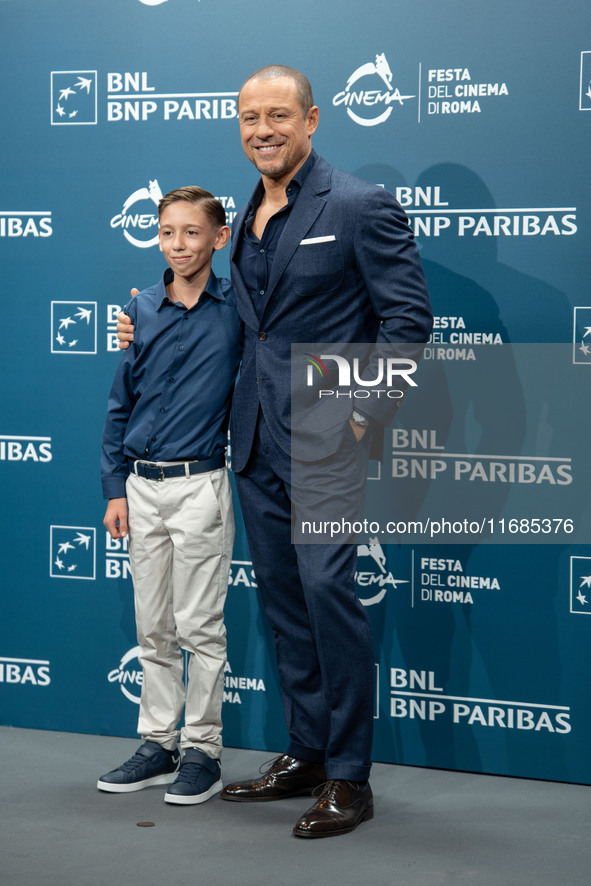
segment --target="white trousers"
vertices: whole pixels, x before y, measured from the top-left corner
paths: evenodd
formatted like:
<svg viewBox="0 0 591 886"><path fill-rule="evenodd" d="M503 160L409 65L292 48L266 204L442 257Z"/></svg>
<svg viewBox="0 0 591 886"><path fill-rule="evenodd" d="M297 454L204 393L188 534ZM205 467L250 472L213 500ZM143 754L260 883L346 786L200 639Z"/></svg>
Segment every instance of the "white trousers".
<svg viewBox="0 0 591 886"><path fill-rule="evenodd" d="M138 730L144 740L152 739L171 751L180 739L181 747L195 747L217 760L222 754L221 715L226 657L226 636L223 613L228 584L234 536L234 523L230 483L226 468L186 477L154 481L130 474L126 486L129 515L129 551L134 590L137 633L143 675ZM183 681L184 663L182 649L189 653L188 677L186 693ZM177 728L185 708L185 723L181 731Z"/></svg>

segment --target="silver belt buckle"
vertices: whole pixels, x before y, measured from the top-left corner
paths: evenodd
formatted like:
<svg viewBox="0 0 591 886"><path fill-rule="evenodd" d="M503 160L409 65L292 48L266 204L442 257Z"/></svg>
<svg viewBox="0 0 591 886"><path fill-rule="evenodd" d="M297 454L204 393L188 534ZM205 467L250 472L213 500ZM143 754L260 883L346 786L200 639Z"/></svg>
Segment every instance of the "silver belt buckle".
<svg viewBox="0 0 591 886"><path fill-rule="evenodd" d="M160 477L156 477L156 482L160 482L164 480L165 479L164 468L163 466L156 463L148 463L149 467L151 468L155 468L160 471Z"/></svg>

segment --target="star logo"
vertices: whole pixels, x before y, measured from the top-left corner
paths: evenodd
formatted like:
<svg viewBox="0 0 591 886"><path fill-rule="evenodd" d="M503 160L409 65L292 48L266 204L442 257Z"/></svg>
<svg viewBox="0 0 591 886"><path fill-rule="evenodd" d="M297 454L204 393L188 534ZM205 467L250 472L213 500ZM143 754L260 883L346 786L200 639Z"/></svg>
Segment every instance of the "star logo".
<svg viewBox="0 0 591 886"><path fill-rule="evenodd" d="M591 51L581 52L580 71L580 83L579 110L584 111L591 111Z"/></svg>
<svg viewBox="0 0 591 886"><path fill-rule="evenodd" d="M574 307L573 337L573 363L578 364L591 364L591 307Z"/></svg>
<svg viewBox="0 0 591 886"><path fill-rule="evenodd" d="M52 525L50 529L50 577L81 580L94 580L96 576L96 529L88 527L62 526Z"/></svg>
<svg viewBox="0 0 591 886"><path fill-rule="evenodd" d="M591 614L591 557L573 556L570 559L570 612L573 614ZM588 593L584 593L587 588Z"/></svg>
<svg viewBox="0 0 591 886"><path fill-rule="evenodd" d="M88 354L97 354L97 302L59 302L51 302L51 353Z"/></svg>
<svg viewBox="0 0 591 886"><path fill-rule="evenodd" d="M53 71L51 75L51 125L97 125L97 71Z"/></svg>

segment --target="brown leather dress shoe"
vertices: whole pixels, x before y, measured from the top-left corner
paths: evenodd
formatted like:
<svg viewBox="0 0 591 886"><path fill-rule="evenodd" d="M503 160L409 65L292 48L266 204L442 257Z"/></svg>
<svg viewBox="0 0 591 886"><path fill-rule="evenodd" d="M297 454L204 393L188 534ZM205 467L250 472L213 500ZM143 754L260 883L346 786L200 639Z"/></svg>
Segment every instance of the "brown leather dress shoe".
<svg viewBox="0 0 591 886"><path fill-rule="evenodd" d="M326 773L324 764L312 763L296 759L287 755L277 757L259 779L229 784L221 792L222 799L240 802L269 801L302 795L312 795L314 789L326 782Z"/></svg>
<svg viewBox="0 0 591 886"><path fill-rule="evenodd" d="M373 818L374 812L372 791L368 783L362 786L353 782L342 780L331 780L324 785L315 804L296 822L293 834L299 837L317 838L334 836L351 832L362 822Z"/></svg>

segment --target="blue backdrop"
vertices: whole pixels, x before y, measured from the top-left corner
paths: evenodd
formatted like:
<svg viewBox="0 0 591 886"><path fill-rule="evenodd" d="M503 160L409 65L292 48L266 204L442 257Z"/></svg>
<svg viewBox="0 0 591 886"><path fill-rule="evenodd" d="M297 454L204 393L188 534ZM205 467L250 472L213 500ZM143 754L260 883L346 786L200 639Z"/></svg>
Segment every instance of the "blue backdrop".
<svg viewBox="0 0 591 886"><path fill-rule="evenodd" d="M3 140L0 209L3 326L0 460L5 518L1 545L3 600L0 627L0 722L17 726L135 736L140 683L127 552L104 532L98 463L106 400L118 357L114 339L115 314L131 289L155 283L164 267L155 243L157 198L174 187L198 183L220 196L230 220L252 191L257 175L241 153L235 100L242 80L264 63L283 62L303 70L312 82L321 120L314 146L336 166L396 192L417 235L437 319L424 364L445 386L453 410L457 373L470 370L470 344L568 343L560 358L576 376L577 400L557 435L541 389L536 406L535 452L552 466L589 437L589 403L579 395L591 374L589 129L591 125L591 41L586 0L472 2L468 0L328 0L281 4L260 0L63 0L6 0L0 3ZM375 639L376 691L374 758L380 761L590 783L588 682L591 617L591 540L578 534L560 543L487 544L369 545L359 551L358 591L368 608ZM227 606L229 651L224 719L226 745L282 750L286 740L269 641L243 531L239 526ZM424 432L440 427L410 407L399 428ZM571 487L578 489L577 516L589 513L588 489L574 463ZM511 450L491 452L504 464L533 454L518 434ZM483 417L467 403L464 458ZM503 494L501 472L482 484L483 494ZM390 446L383 470L391 473L396 452ZM227 255L220 255L216 271L227 274Z"/></svg>

